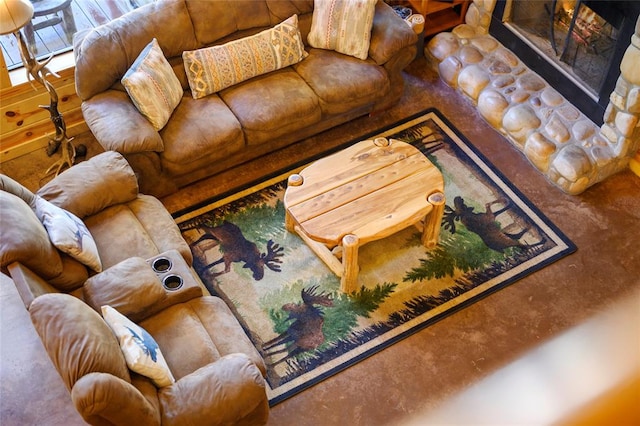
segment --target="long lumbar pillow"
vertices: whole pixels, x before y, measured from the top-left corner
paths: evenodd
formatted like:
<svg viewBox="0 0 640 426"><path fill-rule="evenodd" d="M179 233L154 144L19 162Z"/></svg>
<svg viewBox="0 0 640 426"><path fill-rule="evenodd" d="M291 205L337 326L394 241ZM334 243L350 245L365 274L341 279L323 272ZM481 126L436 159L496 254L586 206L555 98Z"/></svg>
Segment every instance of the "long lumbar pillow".
<svg viewBox="0 0 640 426"><path fill-rule="evenodd" d="M294 15L272 28L261 32L252 36L232 41L225 44L196 50L183 52L183 60L193 98L198 99L254 77L292 65L299 62L307 56L298 27L298 15Z"/></svg>

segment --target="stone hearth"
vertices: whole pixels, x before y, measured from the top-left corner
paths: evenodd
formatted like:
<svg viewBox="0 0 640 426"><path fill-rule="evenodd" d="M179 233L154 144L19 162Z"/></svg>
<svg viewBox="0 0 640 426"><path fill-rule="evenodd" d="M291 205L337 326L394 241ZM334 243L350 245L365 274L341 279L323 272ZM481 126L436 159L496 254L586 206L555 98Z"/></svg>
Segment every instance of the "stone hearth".
<svg viewBox="0 0 640 426"><path fill-rule="evenodd" d="M579 194L592 185L626 168L640 146L640 17L637 22L635 33L620 66L621 73L603 118L604 125L598 127L537 74L522 63L519 58L487 33L495 0L474 0L465 17L465 22L451 31L438 34L427 45L425 52L430 64L445 82L475 104L482 117L511 141L548 180L569 194Z"/></svg>

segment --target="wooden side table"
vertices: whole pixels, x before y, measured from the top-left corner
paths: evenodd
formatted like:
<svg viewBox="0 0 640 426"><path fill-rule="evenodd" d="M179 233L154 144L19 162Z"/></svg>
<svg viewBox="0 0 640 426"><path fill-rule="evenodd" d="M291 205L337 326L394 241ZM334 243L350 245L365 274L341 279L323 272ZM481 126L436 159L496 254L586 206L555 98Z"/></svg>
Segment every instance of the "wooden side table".
<svg viewBox="0 0 640 426"><path fill-rule="evenodd" d="M284 198L286 227L291 232L296 232L315 253L341 280L341 290L346 293L357 291L358 261L358 248L368 242L384 238L424 219L422 242L427 248L437 245L445 201L443 177L438 169L416 148L405 142L380 138L360 142L344 150L317 161L296 174L290 176Z"/></svg>

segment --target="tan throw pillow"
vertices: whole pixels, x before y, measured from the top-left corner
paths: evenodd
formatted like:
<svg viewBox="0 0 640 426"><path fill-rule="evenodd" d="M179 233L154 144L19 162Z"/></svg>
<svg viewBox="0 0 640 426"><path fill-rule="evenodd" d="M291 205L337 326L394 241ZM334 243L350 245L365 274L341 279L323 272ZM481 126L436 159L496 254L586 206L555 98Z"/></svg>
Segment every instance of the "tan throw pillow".
<svg viewBox="0 0 640 426"><path fill-rule="evenodd" d="M160 130L165 126L174 110L178 105L183 95L183 90L181 84L164 55L155 37L143 50L124 76L121 81L126 90L137 109L148 119L156 130Z"/></svg>
<svg viewBox="0 0 640 426"><path fill-rule="evenodd" d="M294 15L272 28L252 36L229 42L223 45L183 52L183 60L193 98L198 99L254 77L292 65L299 62L307 56L298 27L298 15Z"/></svg>
<svg viewBox="0 0 640 426"><path fill-rule="evenodd" d="M368 53L375 10L376 0L315 0L312 21L311 29L307 39L310 46L328 50L332 50L364 60L368 57Z"/></svg>
<svg viewBox="0 0 640 426"><path fill-rule="evenodd" d="M101 308L103 318L118 339L122 351L129 369L135 372L151 379L156 386L161 387L168 386L175 382L175 380L155 340L146 330L131 321L125 316L110 306L104 304Z"/></svg>

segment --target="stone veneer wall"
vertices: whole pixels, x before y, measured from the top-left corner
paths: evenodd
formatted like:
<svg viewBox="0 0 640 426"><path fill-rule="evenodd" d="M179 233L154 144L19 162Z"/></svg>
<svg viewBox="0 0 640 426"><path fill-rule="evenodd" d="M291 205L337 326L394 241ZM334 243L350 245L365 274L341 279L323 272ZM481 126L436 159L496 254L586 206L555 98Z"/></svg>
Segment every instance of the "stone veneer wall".
<svg viewBox="0 0 640 426"><path fill-rule="evenodd" d="M604 115L603 126L597 126L533 71L526 67L516 56L487 33L496 0L473 0L465 17L465 22L451 31L438 34L426 45L425 55L444 81L472 101L486 121L502 133L554 184L569 194L579 194L592 185L627 167L630 160L640 148L640 17L636 24L635 33L621 63L621 73Z"/></svg>

